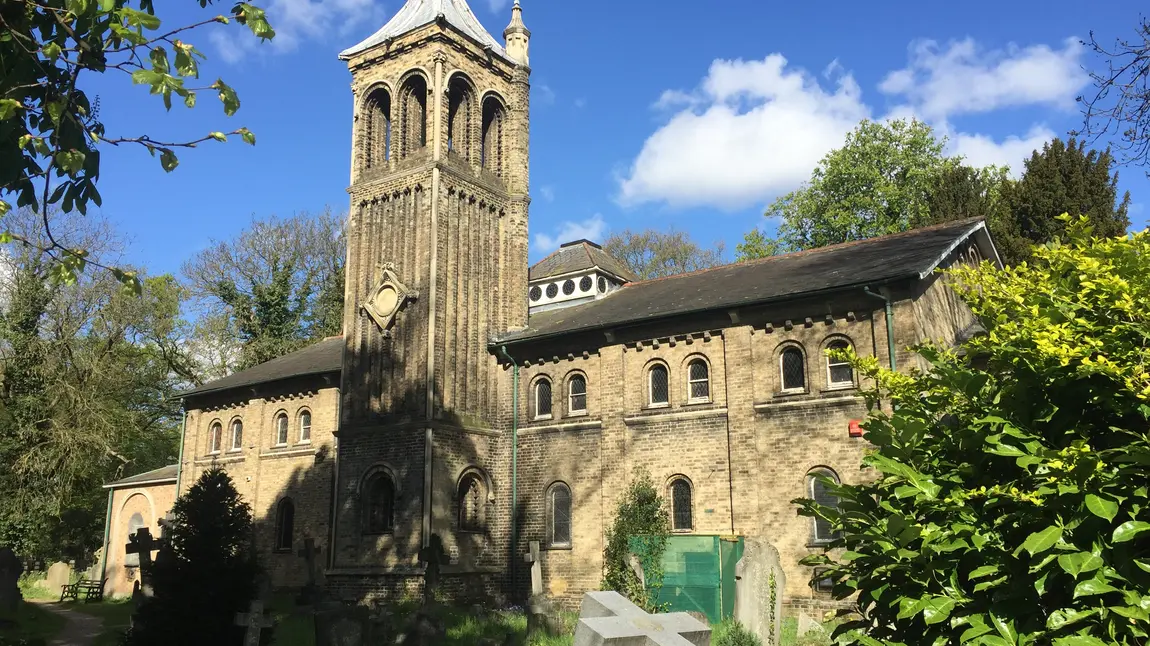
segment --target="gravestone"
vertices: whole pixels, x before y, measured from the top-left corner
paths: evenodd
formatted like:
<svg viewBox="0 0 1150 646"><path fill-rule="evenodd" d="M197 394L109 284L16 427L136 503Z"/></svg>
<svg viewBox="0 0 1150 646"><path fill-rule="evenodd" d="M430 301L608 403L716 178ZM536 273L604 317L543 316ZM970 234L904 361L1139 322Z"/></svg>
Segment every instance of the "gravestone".
<svg viewBox="0 0 1150 646"><path fill-rule="evenodd" d="M537 541L529 541L529 551L524 554L524 561L530 564L531 594L533 596L543 594L543 588L540 559L540 543Z"/></svg>
<svg viewBox="0 0 1150 646"><path fill-rule="evenodd" d="M644 644L651 646L709 646L711 642L711 630L709 626L685 613L649 614L618 593L611 591L597 591L584 593L573 646L630 646Z"/></svg>
<svg viewBox="0 0 1150 646"><path fill-rule="evenodd" d="M638 579L639 580L641 589L646 589L645 572L640 557L632 551L628 556L628 562L631 569Z"/></svg>
<svg viewBox="0 0 1150 646"><path fill-rule="evenodd" d="M307 537L304 542L304 547L297 552L298 556L305 560L307 573L307 582L297 598L297 604L304 605L314 604L321 600L323 585L323 573L318 561L318 557L323 548L317 548L314 539Z"/></svg>
<svg viewBox="0 0 1150 646"><path fill-rule="evenodd" d="M259 646L263 629L273 627L275 622L265 615L263 600L256 599L251 601L248 613L236 613L234 620L235 625L245 627L244 646Z"/></svg>
<svg viewBox="0 0 1150 646"><path fill-rule="evenodd" d="M800 638L808 636L815 639L818 639L829 636L822 623L812 618L805 613L800 613L797 619L797 628L796 635Z"/></svg>
<svg viewBox="0 0 1150 646"><path fill-rule="evenodd" d="M735 619L758 637L763 646L781 646L782 608L786 577L781 565L779 554L776 548L764 540L749 537L744 540L744 552L735 569L736 578Z"/></svg>
<svg viewBox="0 0 1150 646"><path fill-rule="evenodd" d="M314 646L362 646L374 643L373 634L373 626L368 608L360 606L347 607L337 602L326 602L317 609L314 615Z"/></svg>
<svg viewBox="0 0 1150 646"><path fill-rule="evenodd" d="M438 534L431 534L428 546L420 550L419 559L425 565L423 600L425 606L434 603L435 593L438 587L441 565L446 562L446 551L443 545L442 540Z"/></svg>
<svg viewBox="0 0 1150 646"><path fill-rule="evenodd" d="M129 541L125 547L126 554L138 554L140 577L139 595L145 598L151 598L154 593L152 587L153 564L152 553L157 547L156 543L151 535L150 528L142 527L129 537ZM133 599L139 602L136 590L134 588Z"/></svg>
<svg viewBox="0 0 1150 646"><path fill-rule="evenodd" d="M11 549L5 546L0 546L0 612L14 613L22 596L18 586L18 581L23 571L23 565Z"/></svg>
<svg viewBox="0 0 1150 646"><path fill-rule="evenodd" d="M45 585L48 589L58 594L63 586L71 582L72 571L68 564L63 562L55 562L48 569Z"/></svg>
<svg viewBox="0 0 1150 646"><path fill-rule="evenodd" d="M536 541L529 541L529 551L524 554L524 561L530 564L531 592L527 605L527 635L529 639L536 634L557 635L562 631L562 627L557 610L551 600L544 595L540 559L540 543Z"/></svg>

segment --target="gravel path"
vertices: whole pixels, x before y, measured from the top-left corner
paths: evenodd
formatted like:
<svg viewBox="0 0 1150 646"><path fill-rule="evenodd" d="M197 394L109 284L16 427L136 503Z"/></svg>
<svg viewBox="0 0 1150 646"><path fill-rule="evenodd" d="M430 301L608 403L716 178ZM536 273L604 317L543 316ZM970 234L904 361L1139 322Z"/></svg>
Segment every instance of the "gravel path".
<svg viewBox="0 0 1150 646"><path fill-rule="evenodd" d="M67 620L66 626L56 638L49 642L50 646L90 646L95 638L102 632L103 619L65 608L57 602L45 601L36 601L37 605L47 611L63 617Z"/></svg>

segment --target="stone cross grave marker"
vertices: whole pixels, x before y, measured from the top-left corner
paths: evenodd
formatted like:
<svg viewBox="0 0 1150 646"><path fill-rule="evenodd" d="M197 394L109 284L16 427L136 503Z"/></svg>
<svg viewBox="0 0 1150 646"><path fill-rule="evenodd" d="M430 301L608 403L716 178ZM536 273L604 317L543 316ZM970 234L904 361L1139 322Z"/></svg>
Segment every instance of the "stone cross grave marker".
<svg viewBox="0 0 1150 646"><path fill-rule="evenodd" d="M298 556L306 561L307 582L300 594L298 601L303 604L313 603L319 599L319 593L322 586L321 578L323 573L318 567L318 556L322 551L322 547L317 547L313 538L307 537L304 541L304 547L297 552Z"/></svg>
<svg viewBox="0 0 1150 646"><path fill-rule="evenodd" d="M736 565L736 595L734 617L759 638L763 646L781 646L782 606L786 579L777 549L764 540L749 537L744 540L744 553Z"/></svg>
<svg viewBox="0 0 1150 646"><path fill-rule="evenodd" d="M529 551L524 554L524 561L530 564L531 586L531 596L543 594L543 586L540 559L540 545L539 541L529 541Z"/></svg>
<svg viewBox="0 0 1150 646"><path fill-rule="evenodd" d="M0 546L0 611L11 613L16 611L21 595L18 585L18 581L23 571L23 564L11 549L5 546Z"/></svg>
<svg viewBox="0 0 1150 646"><path fill-rule="evenodd" d="M234 624L245 628L244 646L260 646L261 633L264 628L270 628L274 626L274 622L264 614L264 604L262 600L258 599L251 601L248 613L235 613Z"/></svg>
<svg viewBox="0 0 1150 646"><path fill-rule="evenodd" d="M141 591L142 595L149 598L153 595L151 584L152 566L152 551L157 548L156 543L147 527L142 527L129 537L129 542L125 547L126 554L137 554L139 559Z"/></svg>
<svg viewBox="0 0 1150 646"><path fill-rule="evenodd" d="M574 646L711 646L711 630L709 626L686 613L649 614L618 593L611 591L585 592L582 602L579 621L574 636Z"/></svg>
<svg viewBox="0 0 1150 646"><path fill-rule="evenodd" d="M69 584L71 580L72 571L68 564L63 562L55 562L48 568L45 586L56 594L58 594L63 586Z"/></svg>
<svg viewBox="0 0 1150 646"><path fill-rule="evenodd" d="M433 603L435 591L438 585L441 564L443 563L446 552L443 545L442 540L438 534L432 534L428 546L420 550L418 559L425 564L423 601L425 605Z"/></svg>

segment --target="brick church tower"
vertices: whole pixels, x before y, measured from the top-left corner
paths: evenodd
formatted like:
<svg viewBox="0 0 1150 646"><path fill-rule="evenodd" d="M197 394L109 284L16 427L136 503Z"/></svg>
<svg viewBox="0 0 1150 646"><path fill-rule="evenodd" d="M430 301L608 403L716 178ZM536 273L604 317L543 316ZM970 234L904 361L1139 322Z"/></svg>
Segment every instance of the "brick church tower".
<svg viewBox="0 0 1150 646"><path fill-rule="evenodd" d="M419 550L438 534L450 558L445 580L464 586L491 586L506 564L510 526L509 443L502 430L510 416L511 380L486 346L493 335L527 325L529 38L517 0L502 45L484 29L464 0L411 0L376 34L339 54L351 70L354 107L344 326L345 339L333 517L335 545L331 560L335 587L401 589L417 580Z"/></svg>

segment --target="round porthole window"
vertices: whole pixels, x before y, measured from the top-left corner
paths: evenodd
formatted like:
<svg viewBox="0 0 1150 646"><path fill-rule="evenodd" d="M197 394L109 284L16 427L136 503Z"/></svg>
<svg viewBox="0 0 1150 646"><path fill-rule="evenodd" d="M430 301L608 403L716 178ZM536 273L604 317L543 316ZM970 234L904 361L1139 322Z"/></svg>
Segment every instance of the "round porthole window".
<svg viewBox="0 0 1150 646"><path fill-rule="evenodd" d="M569 279L564 282L563 287L563 293L569 296L574 292L575 288L575 284L573 280Z"/></svg>
<svg viewBox="0 0 1150 646"><path fill-rule="evenodd" d="M607 292L607 281L605 277L599 277L598 282L598 288L599 292Z"/></svg>
<svg viewBox="0 0 1150 646"><path fill-rule="evenodd" d="M529 292L529 297L531 301L538 301L542 296L542 289L538 286L532 286Z"/></svg>
<svg viewBox="0 0 1150 646"><path fill-rule="evenodd" d="M546 290L546 294L548 298L555 298L558 292L558 285L553 283L547 286Z"/></svg>
<svg viewBox="0 0 1150 646"><path fill-rule="evenodd" d="M585 292L590 291L592 287L593 283L591 276L584 276L580 282L580 291Z"/></svg>

